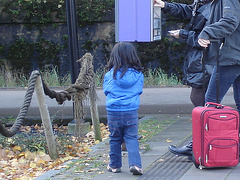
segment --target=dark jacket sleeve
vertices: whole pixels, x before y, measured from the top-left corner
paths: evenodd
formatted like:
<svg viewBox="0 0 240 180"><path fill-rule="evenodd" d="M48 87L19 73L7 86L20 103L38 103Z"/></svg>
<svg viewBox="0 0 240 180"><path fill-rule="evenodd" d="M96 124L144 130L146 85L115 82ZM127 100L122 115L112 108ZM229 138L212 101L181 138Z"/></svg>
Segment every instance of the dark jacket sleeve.
<svg viewBox="0 0 240 180"><path fill-rule="evenodd" d="M165 2L165 8L164 6L163 11L171 14L176 17L178 17L184 19L191 19L192 15L192 7L189 5L178 3L171 3Z"/></svg>
<svg viewBox="0 0 240 180"><path fill-rule="evenodd" d="M239 8L235 8L238 7L240 7L239 1L233 0L223 0L223 14L222 18L221 18L215 22L205 27L202 31L199 36L199 38L205 39L209 39L213 38L216 39L220 39L230 35L236 30L239 24L240 20ZM217 9L220 11L221 11L221 9Z"/></svg>
<svg viewBox="0 0 240 180"><path fill-rule="evenodd" d="M187 42L188 46L195 47L199 47L199 48L201 47L198 42L198 35L200 34L192 30L188 31L188 30L181 29L180 32L180 37L186 40L186 44Z"/></svg>

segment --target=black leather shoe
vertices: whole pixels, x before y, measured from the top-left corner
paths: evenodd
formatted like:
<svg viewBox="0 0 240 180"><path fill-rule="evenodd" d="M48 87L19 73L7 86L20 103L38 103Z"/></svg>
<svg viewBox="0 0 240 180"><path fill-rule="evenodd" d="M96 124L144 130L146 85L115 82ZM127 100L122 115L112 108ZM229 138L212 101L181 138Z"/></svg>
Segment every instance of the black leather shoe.
<svg viewBox="0 0 240 180"><path fill-rule="evenodd" d="M172 145L168 148L170 152L176 155L181 156L187 156L189 157L190 156L191 158L192 154L192 142L189 142L188 144L182 147L177 148L177 147Z"/></svg>

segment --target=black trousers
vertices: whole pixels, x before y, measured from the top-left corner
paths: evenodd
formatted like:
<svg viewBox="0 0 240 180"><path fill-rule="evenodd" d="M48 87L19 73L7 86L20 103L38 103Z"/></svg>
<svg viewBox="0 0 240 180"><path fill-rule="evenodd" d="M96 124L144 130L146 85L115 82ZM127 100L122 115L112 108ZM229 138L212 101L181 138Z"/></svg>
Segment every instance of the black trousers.
<svg viewBox="0 0 240 180"><path fill-rule="evenodd" d="M192 86L190 97L191 101L195 107L198 106L204 106L205 102L205 96L206 88L193 88Z"/></svg>

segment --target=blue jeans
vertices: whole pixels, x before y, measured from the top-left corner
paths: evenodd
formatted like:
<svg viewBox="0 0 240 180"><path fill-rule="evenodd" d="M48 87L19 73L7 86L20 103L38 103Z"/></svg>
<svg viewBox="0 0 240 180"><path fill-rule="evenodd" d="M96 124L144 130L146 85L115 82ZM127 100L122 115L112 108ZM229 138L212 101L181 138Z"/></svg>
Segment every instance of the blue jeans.
<svg viewBox="0 0 240 180"><path fill-rule="evenodd" d="M135 111L129 111L125 112L121 111L118 112L114 111L115 112L109 111L107 113L108 125L110 133L109 138L110 136L110 164L109 164L111 168L118 168L122 167L122 161L121 144L125 141L126 146L128 153L128 159L129 167L134 165L139 167L139 168L143 167L141 165L141 159L139 151L138 134L138 112L137 110Z"/></svg>
<svg viewBox="0 0 240 180"><path fill-rule="evenodd" d="M232 85L233 85L234 97L235 102L239 113L240 111L240 65L235 65L233 66L220 66L219 69L219 101L221 102L223 98L231 86ZM216 65L213 70L212 76L211 76L207 91L205 97L205 102L217 102L216 91Z"/></svg>

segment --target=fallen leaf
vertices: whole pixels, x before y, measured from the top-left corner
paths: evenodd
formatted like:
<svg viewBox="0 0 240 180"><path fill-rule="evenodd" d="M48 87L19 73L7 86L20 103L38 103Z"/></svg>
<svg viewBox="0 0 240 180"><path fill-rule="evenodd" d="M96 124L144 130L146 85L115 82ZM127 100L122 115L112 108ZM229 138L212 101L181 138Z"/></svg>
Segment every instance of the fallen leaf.
<svg viewBox="0 0 240 180"><path fill-rule="evenodd" d="M163 162L164 160L165 159L160 159L156 162Z"/></svg>
<svg viewBox="0 0 240 180"><path fill-rule="evenodd" d="M21 147L19 146L15 146L11 149L14 151L21 151Z"/></svg>
<svg viewBox="0 0 240 180"><path fill-rule="evenodd" d="M100 143L100 141L98 140L96 140L95 143L96 144Z"/></svg>
<svg viewBox="0 0 240 180"><path fill-rule="evenodd" d="M168 139L164 140L167 142L174 142L172 140Z"/></svg>
<svg viewBox="0 0 240 180"><path fill-rule="evenodd" d="M31 168L36 168L37 166L37 164L33 162L31 162L30 165Z"/></svg>

